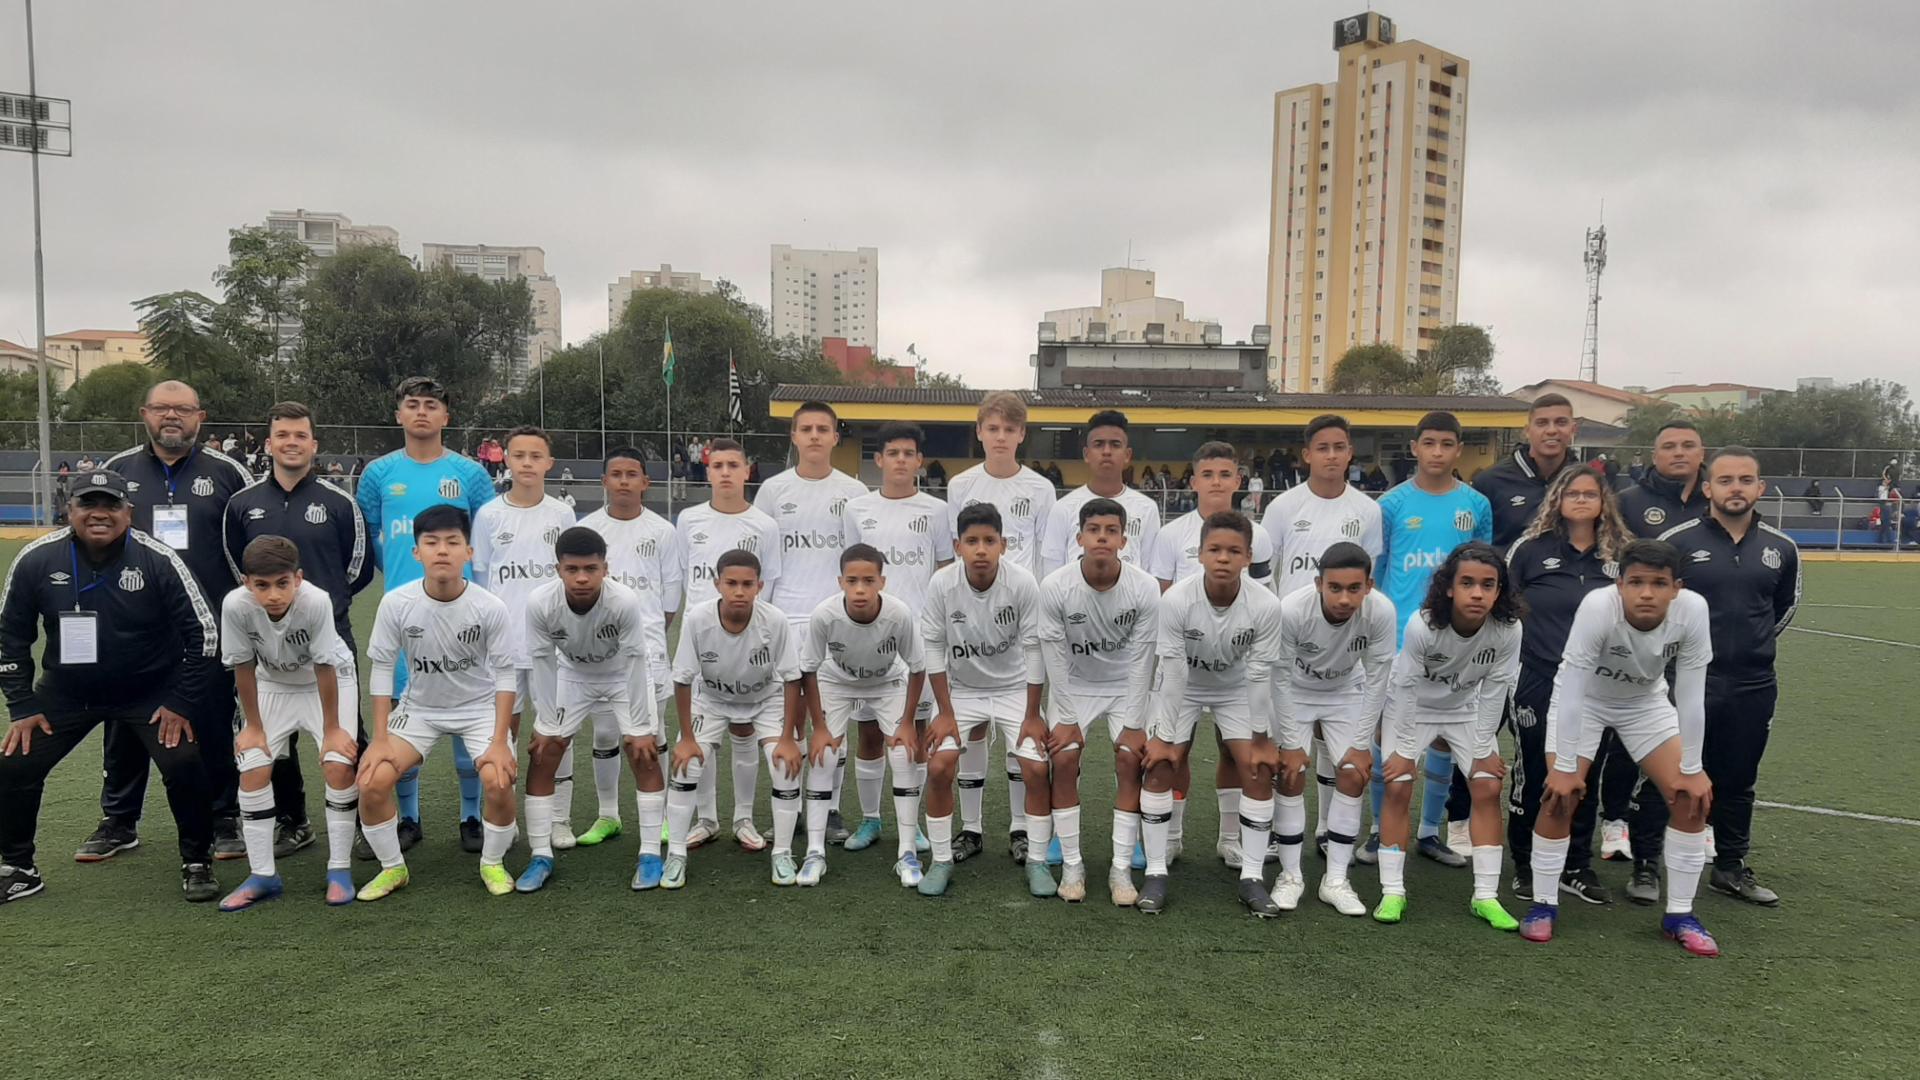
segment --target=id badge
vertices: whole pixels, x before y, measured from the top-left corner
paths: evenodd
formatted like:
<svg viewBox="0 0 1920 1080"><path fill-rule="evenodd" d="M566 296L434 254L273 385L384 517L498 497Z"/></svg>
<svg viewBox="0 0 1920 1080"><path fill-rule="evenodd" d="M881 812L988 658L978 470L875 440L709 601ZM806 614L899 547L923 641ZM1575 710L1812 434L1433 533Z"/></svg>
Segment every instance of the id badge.
<svg viewBox="0 0 1920 1080"><path fill-rule="evenodd" d="M90 611L67 611L59 613L59 640L62 666L91 665L98 663L98 624L97 613Z"/></svg>
<svg viewBox="0 0 1920 1080"><path fill-rule="evenodd" d="M157 539L176 550L185 551L189 549L189 531L186 505L156 505L153 509L153 533Z"/></svg>

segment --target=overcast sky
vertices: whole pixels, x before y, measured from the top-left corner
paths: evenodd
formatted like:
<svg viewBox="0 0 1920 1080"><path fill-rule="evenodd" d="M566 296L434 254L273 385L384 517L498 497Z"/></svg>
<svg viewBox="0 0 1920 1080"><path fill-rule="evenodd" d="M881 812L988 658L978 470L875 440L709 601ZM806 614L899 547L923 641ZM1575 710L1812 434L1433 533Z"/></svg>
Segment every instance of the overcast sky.
<svg viewBox="0 0 1920 1080"><path fill-rule="evenodd" d="M131 299L180 287L208 290L229 229L296 206L397 227L410 254L424 241L542 245L562 291L568 342L604 329L608 282L663 262L735 281L757 303L769 300L768 245L879 247L881 351L899 357L908 344L976 386L1028 386L1034 326L1044 309L1097 302L1098 271L1134 255L1192 315L1218 317L1232 341L1264 318L1273 91L1334 76L1331 24L1364 0L919 4L814 0L799 3L199 2L40 0L37 33L41 92L75 99L76 156L44 161L49 330L132 327ZM1726 379L1791 387L1798 376L1911 378L1916 370L1911 321L1920 305L1920 87L1911 76L1920 12L1916 4L1547 4L1406 2L1381 6L1400 30L1472 62L1460 318L1492 327L1505 384L1576 375L1584 320L1583 233L1604 207L1611 248L1602 309L1600 379L1616 385ZM0 153L0 337L29 341L34 330L27 158ZM26 89L21 0L0 0L0 90Z"/></svg>

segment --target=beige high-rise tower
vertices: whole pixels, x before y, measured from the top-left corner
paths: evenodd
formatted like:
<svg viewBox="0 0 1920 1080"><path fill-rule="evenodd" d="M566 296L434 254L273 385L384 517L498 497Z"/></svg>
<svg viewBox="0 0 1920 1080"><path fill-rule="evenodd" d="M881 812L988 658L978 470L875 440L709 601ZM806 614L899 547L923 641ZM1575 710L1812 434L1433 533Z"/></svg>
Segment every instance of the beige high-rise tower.
<svg viewBox="0 0 1920 1080"><path fill-rule="evenodd" d="M1374 11L1338 20L1334 27L1338 80L1295 87L1275 94L1267 321L1273 327L1268 372L1273 385L1288 392L1322 392L1345 350L1354 344L1388 343L1412 355L1428 349L1433 332L1456 321L1469 66L1467 60L1416 40L1397 41L1392 20Z"/></svg>

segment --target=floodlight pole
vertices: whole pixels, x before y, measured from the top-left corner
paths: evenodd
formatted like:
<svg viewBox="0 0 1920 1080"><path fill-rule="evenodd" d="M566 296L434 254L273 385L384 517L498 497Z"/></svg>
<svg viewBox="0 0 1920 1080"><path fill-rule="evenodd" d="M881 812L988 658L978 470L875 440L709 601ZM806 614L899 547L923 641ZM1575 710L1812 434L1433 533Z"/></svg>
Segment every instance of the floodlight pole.
<svg viewBox="0 0 1920 1080"><path fill-rule="evenodd" d="M40 475L35 485L36 507L43 515L41 523L51 526L55 520L50 422L49 366L47 356L38 120L38 108L29 108L32 201L33 209L35 298L37 341L36 353L38 380L38 436L40 447ZM26 40L28 67L28 99L37 102L37 85L34 50L32 0L25 0Z"/></svg>

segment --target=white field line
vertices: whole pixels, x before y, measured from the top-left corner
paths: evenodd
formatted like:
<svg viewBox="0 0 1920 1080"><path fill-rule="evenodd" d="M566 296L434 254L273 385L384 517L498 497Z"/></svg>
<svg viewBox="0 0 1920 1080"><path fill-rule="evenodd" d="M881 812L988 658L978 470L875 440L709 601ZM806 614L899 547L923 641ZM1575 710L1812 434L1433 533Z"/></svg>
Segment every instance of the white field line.
<svg viewBox="0 0 1920 1080"><path fill-rule="evenodd" d="M1788 626L1789 631L1874 644L1911 649L1920 649L1920 644L1806 628L1795 626Z"/></svg>
<svg viewBox="0 0 1920 1080"><path fill-rule="evenodd" d="M1920 820L1839 810L1830 808L1768 801L1756 800L1755 805L1763 808L1790 810L1818 815L1881 823L1920 827Z"/></svg>

